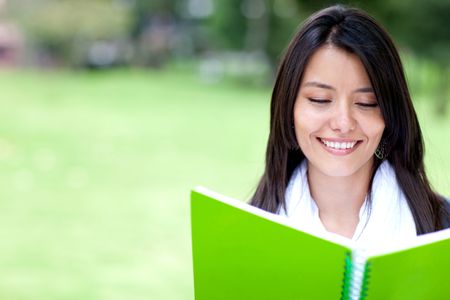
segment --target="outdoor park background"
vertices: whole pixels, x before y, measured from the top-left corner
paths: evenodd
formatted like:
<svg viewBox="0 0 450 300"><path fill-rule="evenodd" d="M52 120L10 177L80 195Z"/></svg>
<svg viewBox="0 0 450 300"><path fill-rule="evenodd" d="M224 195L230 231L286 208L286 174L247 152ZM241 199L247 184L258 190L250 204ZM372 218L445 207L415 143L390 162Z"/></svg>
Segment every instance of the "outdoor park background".
<svg viewBox="0 0 450 300"><path fill-rule="evenodd" d="M331 2L326 1L264 0L229 1L223 0L150 1L138 0L31 0L11 1L1 0L0 5L0 96L2 106L0 117L0 299L194 299L190 245L189 190L197 185L203 185L222 193L244 200L250 196L263 169L271 87L276 64L289 38L307 14ZM401 49L425 139L427 169L435 189L450 197L450 147L449 86L450 8L449 1L386 1L361 1L358 5L375 15L393 34Z"/></svg>

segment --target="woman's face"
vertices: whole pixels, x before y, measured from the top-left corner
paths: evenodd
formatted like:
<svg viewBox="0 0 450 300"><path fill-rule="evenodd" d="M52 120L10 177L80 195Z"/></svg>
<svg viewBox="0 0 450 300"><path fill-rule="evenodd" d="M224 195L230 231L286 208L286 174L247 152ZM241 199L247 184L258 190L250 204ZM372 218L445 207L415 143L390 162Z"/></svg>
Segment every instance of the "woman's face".
<svg viewBox="0 0 450 300"><path fill-rule="evenodd" d="M297 140L302 151L308 160L310 170L314 170L329 176L348 176L370 172L374 157L374 153L381 139L385 124L368 76L362 63L357 56L333 46L326 45L320 48L311 56L304 73L294 107L294 125Z"/></svg>

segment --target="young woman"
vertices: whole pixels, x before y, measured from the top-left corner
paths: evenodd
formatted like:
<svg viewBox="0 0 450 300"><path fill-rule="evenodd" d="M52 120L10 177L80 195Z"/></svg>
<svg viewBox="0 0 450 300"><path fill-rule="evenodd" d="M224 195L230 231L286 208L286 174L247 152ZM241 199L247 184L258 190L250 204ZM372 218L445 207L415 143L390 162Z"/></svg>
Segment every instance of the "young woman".
<svg viewBox="0 0 450 300"><path fill-rule="evenodd" d="M272 96L270 130L267 148L265 170L250 204L268 211L284 215L300 225L313 231L328 231L350 238L371 247L392 242L398 242L415 236L449 227L449 206L445 199L433 192L426 175L423 161L424 149L421 131L411 100L398 52L389 36L374 19L361 10L339 6L333 6L320 11L310 17L292 40L280 65Z"/></svg>

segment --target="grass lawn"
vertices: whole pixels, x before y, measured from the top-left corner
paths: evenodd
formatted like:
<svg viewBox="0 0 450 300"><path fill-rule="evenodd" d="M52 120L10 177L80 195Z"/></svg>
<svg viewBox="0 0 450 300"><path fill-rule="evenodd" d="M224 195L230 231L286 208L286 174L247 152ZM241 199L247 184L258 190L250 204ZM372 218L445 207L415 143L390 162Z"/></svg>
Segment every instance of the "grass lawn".
<svg viewBox="0 0 450 300"><path fill-rule="evenodd" d="M0 158L0 299L18 300L27 299L193 299L193 285L190 247L189 190L196 185L204 185L222 193L241 199L249 197L262 171L268 124L269 89L261 90L230 82L207 86L188 71L170 72L121 71L106 73L49 73L17 72L0 74L1 95ZM447 140L450 135L450 118L437 121L424 97L417 102L427 147L427 163L431 179L438 191L450 196L450 144Z"/></svg>

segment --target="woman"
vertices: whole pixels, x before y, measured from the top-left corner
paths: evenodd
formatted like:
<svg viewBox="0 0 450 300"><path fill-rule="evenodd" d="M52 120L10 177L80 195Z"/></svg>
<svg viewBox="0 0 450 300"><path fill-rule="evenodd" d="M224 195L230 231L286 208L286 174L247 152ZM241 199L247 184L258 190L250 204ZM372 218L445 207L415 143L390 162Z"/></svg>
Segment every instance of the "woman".
<svg viewBox="0 0 450 300"><path fill-rule="evenodd" d="M421 132L408 89L399 55L391 39L375 20L361 10L339 6L333 6L320 11L310 17L292 40L280 65L272 96L270 130L266 156L266 168L250 204L265 210L287 216L300 225L313 231L328 231L350 238L371 248L389 242L400 241L422 234L449 227L448 203L441 197L433 192L426 175L423 161L424 149Z"/></svg>

